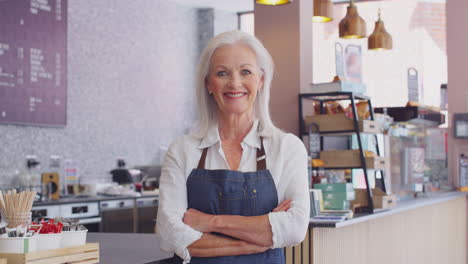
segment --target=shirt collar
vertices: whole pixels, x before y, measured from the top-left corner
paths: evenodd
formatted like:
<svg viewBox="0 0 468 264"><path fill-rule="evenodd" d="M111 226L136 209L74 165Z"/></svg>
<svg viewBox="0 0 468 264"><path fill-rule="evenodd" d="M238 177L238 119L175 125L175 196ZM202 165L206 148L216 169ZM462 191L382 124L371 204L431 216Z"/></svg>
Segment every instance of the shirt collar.
<svg viewBox="0 0 468 264"><path fill-rule="evenodd" d="M218 127L218 123L216 122L212 124L203 138L198 147L199 149L203 149L209 147L218 143L221 141L220 138ZM260 149L261 145L260 139L258 131L259 120L255 118L253 125L251 129L242 142L252 147Z"/></svg>

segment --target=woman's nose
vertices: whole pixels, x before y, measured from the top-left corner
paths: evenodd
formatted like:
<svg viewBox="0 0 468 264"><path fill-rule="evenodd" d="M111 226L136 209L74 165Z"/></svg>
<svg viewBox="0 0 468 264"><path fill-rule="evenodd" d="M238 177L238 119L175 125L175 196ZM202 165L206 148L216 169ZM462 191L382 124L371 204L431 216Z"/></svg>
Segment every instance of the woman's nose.
<svg viewBox="0 0 468 264"><path fill-rule="evenodd" d="M238 75L240 74L233 74L232 76L231 74L230 83L229 81L230 86L234 87L232 88L236 88L240 86L241 86L242 82L242 80L241 76Z"/></svg>

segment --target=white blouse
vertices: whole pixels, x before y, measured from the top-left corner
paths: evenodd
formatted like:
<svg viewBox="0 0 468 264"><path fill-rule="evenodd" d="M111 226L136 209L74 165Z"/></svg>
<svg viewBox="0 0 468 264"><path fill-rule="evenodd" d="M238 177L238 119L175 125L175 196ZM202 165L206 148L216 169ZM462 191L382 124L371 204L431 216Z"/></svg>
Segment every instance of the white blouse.
<svg viewBox="0 0 468 264"><path fill-rule="evenodd" d="M202 233L183 223L183 216L187 209L187 197L186 180L193 169L197 167L204 148L209 147L205 163L205 169L230 169L221 146L221 142L217 125L213 125L203 139L198 139L191 135L184 135L175 140L169 148L164 160L160 181L159 206L157 217L156 232L159 238L161 249L170 252L174 252L184 260L184 264L189 263L191 258L187 247L201 237ZM276 130L268 137L263 138L267 167L273 178L277 189L279 204L286 199L292 199L291 208L286 212L272 212L268 214L273 236L273 248L279 248L296 245L304 240L309 221L310 204L307 174L307 153L303 142L292 134ZM255 120L254 125L241 144L243 152L238 170L243 172L256 171L256 152L261 146L258 130L258 120Z"/></svg>

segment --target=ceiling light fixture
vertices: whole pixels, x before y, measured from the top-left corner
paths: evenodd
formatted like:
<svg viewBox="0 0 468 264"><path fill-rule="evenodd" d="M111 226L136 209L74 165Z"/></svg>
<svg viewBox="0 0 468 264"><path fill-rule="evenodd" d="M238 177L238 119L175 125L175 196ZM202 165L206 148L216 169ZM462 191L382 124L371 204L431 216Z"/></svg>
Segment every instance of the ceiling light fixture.
<svg viewBox="0 0 468 264"><path fill-rule="evenodd" d="M279 5L288 4L293 2L293 0L256 0L256 4L269 5Z"/></svg>
<svg viewBox="0 0 468 264"><path fill-rule="evenodd" d="M313 8L314 14L312 20L314 22L328 22L333 20L333 3L329 0L314 0L314 10Z"/></svg>
<svg viewBox="0 0 468 264"><path fill-rule="evenodd" d="M378 14L378 19L375 23L375 27L373 33L369 36L368 41L368 49L371 50L391 50L392 48L392 38L390 34L385 30L384 23L381 19L380 10L380 8Z"/></svg>
<svg viewBox="0 0 468 264"><path fill-rule="evenodd" d="M339 38L352 39L362 38L366 37L366 22L359 16L356 5L354 4L353 0L350 0L350 4L347 8L347 12L345 17L340 21L339 26Z"/></svg>

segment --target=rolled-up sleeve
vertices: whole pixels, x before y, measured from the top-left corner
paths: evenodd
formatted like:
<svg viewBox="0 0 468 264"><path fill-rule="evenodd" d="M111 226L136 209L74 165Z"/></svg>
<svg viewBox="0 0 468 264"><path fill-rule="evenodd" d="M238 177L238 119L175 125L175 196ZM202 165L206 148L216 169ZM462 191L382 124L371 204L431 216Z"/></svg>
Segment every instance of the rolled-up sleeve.
<svg viewBox="0 0 468 264"><path fill-rule="evenodd" d="M280 248L288 246L293 246L299 244L304 240L308 227L310 215L310 200L308 183L307 152L303 143L296 136L288 135L289 137L287 140L288 143L284 150L286 152L281 156L285 157L282 161L284 165L280 179L279 184L286 186L284 197L292 200L291 208L285 212L272 212L268 214L273 236L273 244L272 248Z"/></svg>
<svg viewBox="0 0 468 264"><path fill-rule="evenodd" d="M202 232L197 231L189 226L183 223L183 216L187 209L187 202L186 179L184 168L179 164L183 164L183 150L181 144L176 141L169 148L164 160L160 181L159 207L157 216L156 233L160 241L160 246L162 250L175 253L184 260L184 264L190 262L191 257L187 248L192 243L201 238Z"/></svg>

